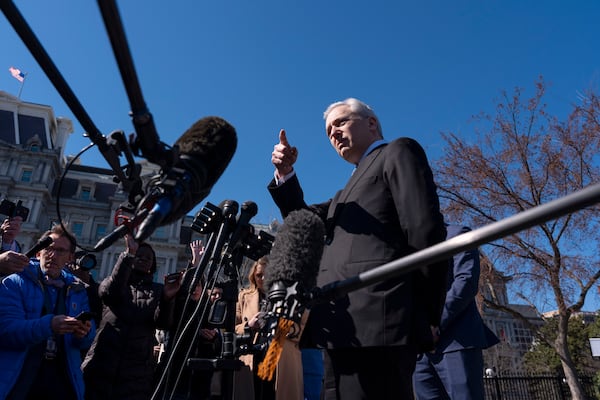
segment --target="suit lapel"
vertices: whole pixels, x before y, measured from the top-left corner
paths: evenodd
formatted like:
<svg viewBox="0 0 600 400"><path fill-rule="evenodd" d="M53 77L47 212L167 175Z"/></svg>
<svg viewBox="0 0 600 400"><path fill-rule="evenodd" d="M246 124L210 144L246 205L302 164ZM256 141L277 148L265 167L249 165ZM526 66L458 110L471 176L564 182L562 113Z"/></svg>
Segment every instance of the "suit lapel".
<svg viewBox="0 0 600 400"><path fill-rule="evenodd" d="M383 144L375 149L363 160L361 162L352 175L344 188L340 193L340 196L333 200L340 203L344 203L351 192L363 175L368 171L375 161L381 154L385 144Z"/></svg>
<svg viewBox="0 0 600 400"><path fill-rule="evenodd" d="M330 244L333 237L333 230L338 216L352 190L361 178L372 165L382 152L382 151L386 144L384 144L374 149L364 160L362 160L348 181L344 189L336 193L330 204L328 211L326 222L326 243Z"/></svg>

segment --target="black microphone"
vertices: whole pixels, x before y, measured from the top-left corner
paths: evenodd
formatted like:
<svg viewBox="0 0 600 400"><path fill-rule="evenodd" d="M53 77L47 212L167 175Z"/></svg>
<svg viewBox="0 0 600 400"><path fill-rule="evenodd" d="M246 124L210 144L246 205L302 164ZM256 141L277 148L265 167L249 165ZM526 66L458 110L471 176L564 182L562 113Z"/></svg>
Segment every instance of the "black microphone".
<svg viewBox="0 0 600 400"><path fill-rule="evenodd" d="M323 221L314 213L305 209L301 209L288 214L276 236L269 257L269 264L265 271L265 279L264 283L273 312L277 317L281 317L299 322L311 291L316 285L316 280L323 251L325 230Z"/></svg>
<svg viewBox="0 0 600 400"><path fill-rule="evenodd" d="M150 182L148 192L137 209L150 208L148 216L141 223L135 236L136 241L142 241L149 237L157 227L169 224L184 216L197 204L205 198L224 171L232 158L237 146L237 135L234 127L220 117L211 116L203 118L191 126L176 142L174 146L179 155L173 166L162 172L160 177Z"/></svg>
<svg viewBox="0 0 600 400"><path fill-rule="evenodd" d="M129 226L125 224L119 226L109 234L99 240L93 249L93 252L103 251L114 243L119 239L125 236L126 234L131 233Z"/></svg>
<svg viewBox="0 0 600 400"><path fill-rule="evenodd" d="M245 236L252 232L253 228L249 223L252 218L258 213L258 208L257 204L251 201L242 202L241 210L236 222L236 227L229 240L225 251L224 252L224 257L231 257L234 250L243 244Z"/></svg>
<svg viewBox="0 0 600 400"><path fill-rule="evenodd" d="M53 242L53 238L49 236L45 236L47 237L42 238L30 249L25 253L26 256L30 258L34 257L38 252L46 248L52 244Z"/></svg>

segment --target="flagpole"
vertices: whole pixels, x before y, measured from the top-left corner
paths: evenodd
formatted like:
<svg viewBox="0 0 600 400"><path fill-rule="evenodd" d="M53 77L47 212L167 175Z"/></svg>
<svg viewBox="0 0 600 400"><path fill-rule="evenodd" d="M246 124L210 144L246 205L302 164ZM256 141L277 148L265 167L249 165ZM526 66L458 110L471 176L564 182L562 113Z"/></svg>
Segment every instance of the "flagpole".
<svg viewBox="0 0 600 400"><path fill-rule="evenodd" d="M28 73L24 73L23 80L22 79L21 83L17 98L21 99L21 93Z"/></svg>

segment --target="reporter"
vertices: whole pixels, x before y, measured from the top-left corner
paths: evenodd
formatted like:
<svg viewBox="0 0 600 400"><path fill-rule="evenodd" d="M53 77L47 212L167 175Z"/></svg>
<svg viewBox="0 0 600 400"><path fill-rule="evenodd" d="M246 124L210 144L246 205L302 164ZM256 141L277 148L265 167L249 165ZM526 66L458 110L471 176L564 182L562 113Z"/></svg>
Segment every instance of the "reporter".
<svg viewBox="0 0 600 400"><path fill-rule="evenodd" d="M278 363L274 382L263 380L257 376L257 367L263 360L265 353L241 355L240 359L244 364L240 370L235 372L235 399L249 399L264 400L268 399L287 400L303 400L303 377L301 353L298 345L299 339L305 320L302 321L300 329L294 337L288 337L283 342L283 349ZM240 290L236 307L236 325L235 330L237 334L243 334L246 327L249 327L253 335L253 344L258 344L260 340L259 331L264 325L264 313L261 309L261 305L266 299L264 284L264 274L269 262L268 257L264 256L254 263L249 272L250 287Z"/></svg>
<svg viewBox="0 0 600 400"><path fill-rule="evenodd" d="M0 365L4 366L0 382L0 398L9 400L31 398L82 400L84 396L84 386L80 366L81 361L80 350L89 347L95 333L95 324L89 321L83 322L73 317L84 311L90 311L87 294L83 284L63 268L74 256L75 246L72 237L58 225L43 235L53 237L53 244L38 253L39 261L32 259L24 271L5 278L0 285Z"/></svg>
<svg viewBox="0 0 600 400"><path fill-rule="evenodd" d="M130 235L125 235L126 249L119 257L111 274L101 282L99 292L104 308L99 330L82 366L86 388L86 400L109 399L147 400L152 395L155 364L153 355L155 329L166 329L169 320L172 301L177 291L179 282L165 285L151 281L157 267L154 249L146 243L137 244Z"/></svg>

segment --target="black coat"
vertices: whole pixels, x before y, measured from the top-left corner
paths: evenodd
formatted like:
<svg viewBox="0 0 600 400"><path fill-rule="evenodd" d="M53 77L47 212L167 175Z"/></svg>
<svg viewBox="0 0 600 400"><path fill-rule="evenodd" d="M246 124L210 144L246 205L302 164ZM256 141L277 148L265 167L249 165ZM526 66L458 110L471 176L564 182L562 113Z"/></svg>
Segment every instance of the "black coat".
<svg viewBox="0 0 600 400"><path fill-rule="evenodd" d="M325 222L327 237L317 281L319 288L331 282L355 277L359 274L445 240L446 232L431 171L424 152L417 142L411 139L401 138L375 149L362 160L344 188L327 202L309 206L304 202L303 193L296 176L277 187L272 180L268 190L284 216L295 209L308 208L316 212ZM303 342L322 347L338 348L401 345L411 345L418 349L432 348L431 325L439 325L445 294L445 284L448 264L444 261L352 292L334 302L313 307L303 336L310 335L308 341L303 337Z"/></svg>
<svg viewBox="0 0 600 400"><path fill-rule="evenodd" d="M110 276L104 279L100 284L99 293L104 305L100 327L93 343L82 365L86 390L86 400L99 399L150 399L153 389L153 378L155 366L153 351L155 340L155 329L165 329L169 317L170 305L162 300L163 285L152 281L152 275L139 275L133 271L132 265L134 258L123 253L119 258Z"/></svg>

